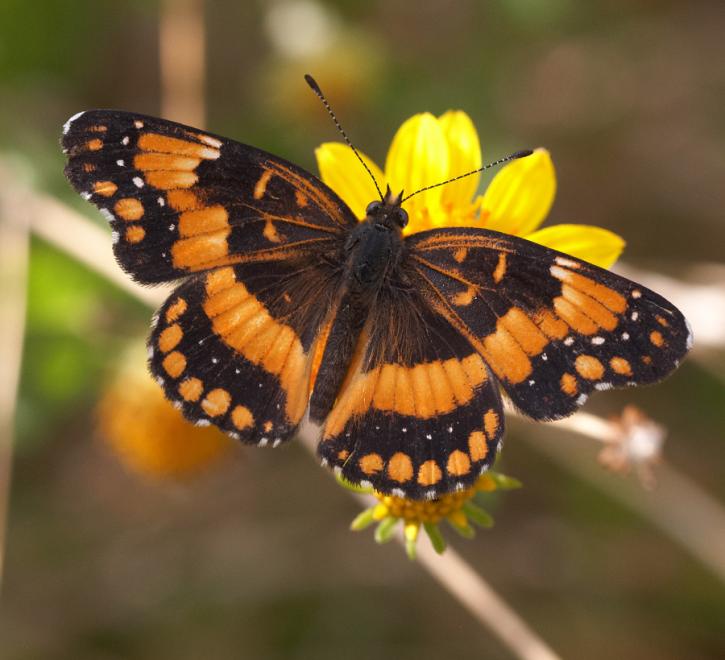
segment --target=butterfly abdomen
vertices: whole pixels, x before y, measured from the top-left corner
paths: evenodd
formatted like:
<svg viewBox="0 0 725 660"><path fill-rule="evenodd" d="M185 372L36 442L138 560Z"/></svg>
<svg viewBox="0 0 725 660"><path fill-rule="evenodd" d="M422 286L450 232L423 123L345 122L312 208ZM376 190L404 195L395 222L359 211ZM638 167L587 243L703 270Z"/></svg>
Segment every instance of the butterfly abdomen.
<svg viewBox="0 0 725 660"><path fill-rule="evenodd" d="M333 406L347 375L356 372L363 357L362 349L367 343L364 329L372 307L381 288L397 265L402 247L400 232L367 220L354 229L345 245L346 258L342 286L336 313L326 336L324 346L317 349L321 351L321 366L315 377L310 405L310 418L319 424L327 415Z"/></svg>

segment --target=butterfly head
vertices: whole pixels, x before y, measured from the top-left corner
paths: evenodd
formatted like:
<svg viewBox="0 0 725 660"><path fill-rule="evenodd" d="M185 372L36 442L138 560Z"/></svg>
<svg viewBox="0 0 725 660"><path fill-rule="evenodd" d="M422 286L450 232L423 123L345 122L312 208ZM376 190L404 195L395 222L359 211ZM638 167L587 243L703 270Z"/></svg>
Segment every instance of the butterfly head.
<svg viewBox="0 0 725 660"><path fill-rule="evenodd" d="M401 203L403 196L403 191L396 195L391 192L389 186L382 201L375 200L369 204L366 209L366 219L371 223L381 228L390 229L396 228L400 230L406 226L408 222L408 213L401 207Z"/></svg>

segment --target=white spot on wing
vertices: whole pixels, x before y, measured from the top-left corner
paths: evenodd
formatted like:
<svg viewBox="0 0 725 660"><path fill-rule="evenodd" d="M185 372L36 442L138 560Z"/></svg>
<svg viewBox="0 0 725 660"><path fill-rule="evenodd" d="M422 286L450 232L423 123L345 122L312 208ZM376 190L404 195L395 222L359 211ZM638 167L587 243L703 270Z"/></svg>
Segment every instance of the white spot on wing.
<svg viewBox="0 0 725 660"><path fill-rule="evenodd" d="M688 320L684 318L688 333L686 340L686 349L689 350L692 348L694 339L692 328Z"/></svg>
<svg viewBox="0 0 725 660"><path fill-rule="evenodd" d="M574 338L570 336L569 336L565 338L563 343L567 346L571 346L574 342Z"/></svg>
<svg viewBox="0 0 725 660"><path fill-rule="evenodd" d="M135 186L141 189L144 185L144 180L139 177L134 177L132 180Z"/></svg>
<svg viewBox="0 0 725 660"><path fill-rule="evenodd" d="M612 389L613 387L612 383L606 382L602 382L595 384L595 389L602 391Z"/></svg>
<svg viewBox="0 0 725 660"><path fill-rule="evenodd" d="M596 336L591 339L591 343L594 345L601 345L605 343L605 338L600 336Z"/></svg>
<svg viewBox="0 0 725 660"><path fill-rule="evenodd" d="M556 264L563 267L572 268L579 268L579 264L577 262L561 257L557 256L555 259Z"/></svg>
<svg viewBox="0 0 725 660"><path fill-rule="evenodd" d="M637 321L639 317L639 313L637 311L633 311L635 312L632 312L631 317L630 317L632 321Z"/></svg>
<svg viewBox="0 0 725 660"><path fill-rule="evenodd" d="M69 130L72 123L85 113L82 111L77 113L72 116L64 123L63 128L63 135L67 134Z"/></svg>
<svg viewBox="0 0 725 660"><path fill-rule="evenodd" d="M201 427L205 427L210 425L210 421L207 419L200 419L195 422L195 426Z"/></svg>
<svg viewBox="0 0 725 660"><path fill-rule="evenodd" d="M588 395L586 394L582 394L578 396L576 400L576 404L580 406L584 404L587 400L588 399Z"/></svg>
<svg viewBox="0 0 725 660"><path fill-rule="evenodd" d="M120 236L118 232L117 231L113 231L111 235L112 243L113 244L114 244L118 243Z"/></svg>
<svg viewBox="0 0 725 660"><path fill-rule="evenodd" d="M631 292L632 299L633 298L637 299L641 297L642 293L638 290L636 289Z"/></svg>
<svg viewBox="0 0 725 660"><path fill-rule="evenodd" d="M121 141L123 145L128 145L130 141L130 139L128 136L124 136Z"/></svg>
<svg viewBox="0 0 725 660"><path fill-rule="evenodd" d="M80 194L81 198L85 200L89 200L91 197L91 193L89 192L81 192Z"/></svg>
<svg viewBox="0 0 725 660"><path fill-rule="evenodd" d="M121 167L125 166L125 161L122 159L118 159L116 162L117 165Z"/></svg>
<svg viewBox="0 0 725 660"><path fill-rule="evenodd" d="M115 220L115 218L111 211L105 208L100 208L102 209L99 209L102 216L109 222L111 222Z"/></svg>
<svg viewBox="0 0 725 660"><path fill-rule="evenodd" d="M223 143L217 139L207 135L202 134L198 136L201 141L208 145L216 148L217 149L221 148Z"/></svg>

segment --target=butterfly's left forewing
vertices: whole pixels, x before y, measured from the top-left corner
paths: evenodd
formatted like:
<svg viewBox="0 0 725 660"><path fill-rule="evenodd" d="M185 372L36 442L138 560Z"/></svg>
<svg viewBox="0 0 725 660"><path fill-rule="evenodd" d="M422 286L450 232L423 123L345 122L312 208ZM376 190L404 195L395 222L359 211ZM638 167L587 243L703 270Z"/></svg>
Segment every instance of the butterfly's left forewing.
<svg viewBox="0 0 725 660"><path fill-rule="evenodd" d="M120 265L138 281L151 283L172 280L197 272L233 264L285 260L309 252L323 254L335 251L348 229L357 222L347 207L328 187L301 168L261 150L193 128L157 118L115 110L91 110L70 119L64 127L62 145L69 158L65 173L76 190L98 207L114 229L114 250Z"/></svg>
<svg viewBox="0 0 725 660"><path fill-rule="evenodd" d="M652 383L662 379L676 368L692 343L690 330L681 312L661 296L627 279L580 260L517 237L479 229L455 228L420 233L407 238L412 277L430 305L461 332L487 363L515 405L526 414L541 421L560 418L572 414L592 390Z"/></svg>

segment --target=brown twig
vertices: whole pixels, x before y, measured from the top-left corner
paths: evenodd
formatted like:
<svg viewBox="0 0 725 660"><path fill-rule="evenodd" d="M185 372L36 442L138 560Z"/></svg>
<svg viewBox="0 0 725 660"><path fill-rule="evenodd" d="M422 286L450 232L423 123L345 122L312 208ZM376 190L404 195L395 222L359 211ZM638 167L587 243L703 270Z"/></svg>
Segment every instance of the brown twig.
<svg viewBox="0 0 725 660"><path fill-rule="evenodd" d="M203 16L204 0L164 0L160 5L159 28L159 56L161 87L161 114L166 118L203 129L205 123L204 83L205 79L205 34Z"/></svg>

